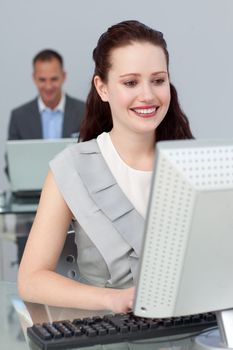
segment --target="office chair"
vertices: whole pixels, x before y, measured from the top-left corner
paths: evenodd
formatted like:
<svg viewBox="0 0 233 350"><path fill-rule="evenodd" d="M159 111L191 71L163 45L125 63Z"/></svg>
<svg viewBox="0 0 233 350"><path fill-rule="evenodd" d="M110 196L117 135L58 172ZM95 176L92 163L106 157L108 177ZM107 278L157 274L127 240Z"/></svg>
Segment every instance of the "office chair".
<svg viewBox="0 0 233 350"><path fill-rule="evenodd" d="M75 232L73 231L68 231L66 240L60 257L57 265L56 270L58 273L75 280L77 280L78 276L77 254L77 249L75 241Z"/></svg>

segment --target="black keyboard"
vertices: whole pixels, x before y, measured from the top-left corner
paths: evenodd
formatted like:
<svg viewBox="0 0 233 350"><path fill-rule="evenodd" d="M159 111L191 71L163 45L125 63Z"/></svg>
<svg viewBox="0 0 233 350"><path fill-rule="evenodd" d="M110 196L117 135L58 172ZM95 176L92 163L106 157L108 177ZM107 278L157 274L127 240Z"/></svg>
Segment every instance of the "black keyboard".
<svg viewBox="0 0 233 350"><path fill-rule="evenodd" d="M16 192L12 194L12 196L11 200L12 204L20 204L24 205L31 204L37 204L39 203L41 191L28 191L24 192Z"/></svg>
<svg viewBox="0 0 233 350"><path fill-rule="evenodd" d="M178 335L186 333L198 333L206 329L217 325L216 318L214 313L210 313L164 319L148 318L143 318L135 316L131 313L125 314L106 315L102 317L96 316L89 318L59 321L51 323L35 324L27 330L28 337L42 349L64 349L84 347L100 344L106 344L135 341L144 339L165 337L174 335Z"/></svg>
<svg viewBox="0 0 233 350"><path fill-rule="evenodd" d="M41 190L27 190L23 191L23 190L21 191L17 191L13 192L13 196L16 198L23 199L29 199L33 198L39 200L41 194Z"/></svg>

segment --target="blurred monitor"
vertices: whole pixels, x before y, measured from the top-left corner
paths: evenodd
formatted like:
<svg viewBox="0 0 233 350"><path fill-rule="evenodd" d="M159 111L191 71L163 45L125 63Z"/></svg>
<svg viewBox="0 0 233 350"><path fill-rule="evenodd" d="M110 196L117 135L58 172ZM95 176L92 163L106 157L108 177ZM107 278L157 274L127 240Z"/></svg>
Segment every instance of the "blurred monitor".
<svg viewBox="0 0 233 350"><path fill-rule="evenodd" d="M39 196L49 167L49 161L59 152L72 143L77 141L73 138L61 138L59 139L43 139L7 141L6 148L11 191L17 196L22 197Z"/></svg>

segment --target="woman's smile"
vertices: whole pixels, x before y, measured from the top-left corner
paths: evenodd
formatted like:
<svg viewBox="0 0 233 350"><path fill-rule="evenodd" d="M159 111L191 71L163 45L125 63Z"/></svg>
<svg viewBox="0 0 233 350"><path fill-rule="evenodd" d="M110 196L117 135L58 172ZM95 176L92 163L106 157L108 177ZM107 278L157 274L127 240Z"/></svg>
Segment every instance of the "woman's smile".
<svg viewBox="0 0 233 350"><path fill-rule="evenodd" d="M143 107L130 108L130 110L134 112L138 117L145 118L151 118L155 117L156 113L156 112L158 108L157 106L141 106Z"/></svg>

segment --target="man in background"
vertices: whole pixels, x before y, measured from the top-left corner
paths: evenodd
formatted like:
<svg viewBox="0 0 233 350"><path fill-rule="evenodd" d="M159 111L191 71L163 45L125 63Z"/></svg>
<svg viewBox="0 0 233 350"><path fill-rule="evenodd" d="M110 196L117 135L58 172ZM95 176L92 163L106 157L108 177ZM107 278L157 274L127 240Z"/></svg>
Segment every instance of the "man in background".
<svg viewBox="0 0 233 350"><path fill-rule="evenodd" d="M80 126L84 113L85 107L85 103L66 94L62 90L66 77L63 65L63 59L61 55L55 51L47 49L38 53L33 60L33 79L38 91L38 96L31 101L13 110L11 114L8 131L8 140L43 139L66 138L72 137L77 138ZM18 255L17 260L20 262L29 232L34 218L34 214L18 214L16 222L16 241L18 249ZM6 172L8 175L8 168L6 165Z"/></svg>
<svg viewBox="0 0 233 350"><path fill-rule="evenodd" d="M63 92L62 88L66 78L66 74L63 65L63 59L61 55L55 51L47 49L38 53L33 60L33 79L38 91L38 97L31 101L17 108L12 111L9 124L8 135L9 140L52 138L75 137L77 136L83 116L85 106L84 102L69 96Z"/></svg>

